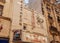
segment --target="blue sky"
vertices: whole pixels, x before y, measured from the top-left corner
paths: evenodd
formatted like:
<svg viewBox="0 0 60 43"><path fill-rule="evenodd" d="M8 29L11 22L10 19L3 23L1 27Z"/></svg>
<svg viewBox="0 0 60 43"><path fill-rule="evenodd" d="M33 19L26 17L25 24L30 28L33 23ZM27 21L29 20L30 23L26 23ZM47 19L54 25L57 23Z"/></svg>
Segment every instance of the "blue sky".
<svg viewBox="0 0 60 43"><path fill-rule="evenodd" d="M29 3L29 0L25 0L25 3Z"/></svg>

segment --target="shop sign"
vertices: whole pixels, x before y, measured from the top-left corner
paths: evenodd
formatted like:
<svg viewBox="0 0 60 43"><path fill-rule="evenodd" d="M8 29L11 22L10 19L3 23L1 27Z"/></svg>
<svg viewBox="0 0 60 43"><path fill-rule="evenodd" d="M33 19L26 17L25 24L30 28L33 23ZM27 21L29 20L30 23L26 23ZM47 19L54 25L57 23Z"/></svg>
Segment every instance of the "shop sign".
<svg viewBox="0 0 60 43"><path fill-rule="evenodd" d="M24 37L25 37L25 41L29 42L27 41L29 40L31 42L36 42L47 43L47 37L42 36L35 34L26 33Z"/></svg>

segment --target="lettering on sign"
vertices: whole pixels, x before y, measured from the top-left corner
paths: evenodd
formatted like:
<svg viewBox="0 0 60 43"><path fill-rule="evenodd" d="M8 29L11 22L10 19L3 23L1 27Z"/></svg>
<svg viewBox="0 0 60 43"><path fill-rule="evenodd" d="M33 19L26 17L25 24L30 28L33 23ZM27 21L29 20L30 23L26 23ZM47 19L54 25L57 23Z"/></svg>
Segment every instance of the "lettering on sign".
<svg viewBox="0 0 60 43"><path fill-rule="evenodd" d="M45 42L47 41L47 38L45 37L34 34L27 34L26 36L26 40L31 40L33 42L41 42L42 43L42 41Z"/></svg>

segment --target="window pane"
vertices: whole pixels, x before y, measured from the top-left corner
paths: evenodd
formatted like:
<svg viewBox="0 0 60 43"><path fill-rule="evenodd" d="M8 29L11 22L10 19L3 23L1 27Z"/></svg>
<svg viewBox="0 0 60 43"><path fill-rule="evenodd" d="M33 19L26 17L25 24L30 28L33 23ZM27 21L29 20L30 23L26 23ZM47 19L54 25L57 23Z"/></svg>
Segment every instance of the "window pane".
<svg viewBox="0 0 60 43"><path fill-rule="evenodd" d="M0 16L2 16L3 10L3 6L1 4L0 6Z"/></svg>
<svg viewBox="0 0 60 43"><path fill-rule="evenodd" d="M0 0L0 2L5 3L5 0Z"/></svg>

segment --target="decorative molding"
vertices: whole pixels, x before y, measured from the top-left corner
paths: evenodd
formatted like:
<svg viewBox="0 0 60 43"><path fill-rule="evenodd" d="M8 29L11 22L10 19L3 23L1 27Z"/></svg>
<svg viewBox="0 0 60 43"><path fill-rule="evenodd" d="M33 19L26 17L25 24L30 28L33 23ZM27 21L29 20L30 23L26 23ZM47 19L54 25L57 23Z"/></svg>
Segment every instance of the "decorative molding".
<svg viewBox="0 0 60 43"><path fill-rule="evenodd" d="M2 16L0 16L1 19L4 19L12 22L12 20L10 18Z"/></svg>

